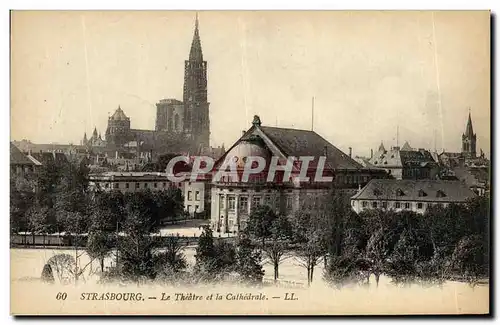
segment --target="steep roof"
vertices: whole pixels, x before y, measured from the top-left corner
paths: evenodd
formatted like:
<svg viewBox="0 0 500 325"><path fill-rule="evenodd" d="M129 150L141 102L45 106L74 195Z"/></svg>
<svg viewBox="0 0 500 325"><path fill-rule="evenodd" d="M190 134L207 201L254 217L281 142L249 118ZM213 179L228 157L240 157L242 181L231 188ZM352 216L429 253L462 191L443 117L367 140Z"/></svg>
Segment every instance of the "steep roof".
<svg viewBox="0 0 500 325"><path fill-rule="evenodd" d="M120 105L117 110L115 112L111 117L110 119L116 121L124 121L129 119L125 114L121 108Z"/></svg>
<svg viewBox="0 0 500 325"><path fill-rule="evenodd" d="M69 163L68 159L64 153L60 152L33 152L31 155L38 161L43 164L52 163L53 163L60 166L61 165Z"/></svg>
<svg viewBox="0 0 500 325"><path fill-rule="evenodd" d="M405 180L383 179L373 179L360 191L350 198L358 200L378 200L409 201L444 202L463 202L477 195L467 186L459 181L429 180Z"/></svg>
<svg viewBox="0 0 500 325"><path fill-rule="evenodd" d="M414 150L409 144L406 140L402 148L401 147L401 151L412 151Z"/></svg>
<svg viewBox="0 0 500 325"><path fill-rule="evenodd" d="M313 131L263 126L259 126L262 132L287 156L312 156L317 157L324 156L326 147L326 162L330 168L339 169L361 169L363 166L337 148L329 142Z"/></svg>
<svg viewBox="0 0 500 325"><path fill-rule="evenodd" d="M199 62L203 61L203 57L200 38L199 33L199 27L198 16L196 13L195 29L191 46L189 57L189 61L194 61Z"/></svg>
<svg viewBox="0 0 500 325"><path fill-rule="evenodd" d="M474 135L472 123L470 111L469 112L468 119L466 129L464 135L467 137L473 137Z"/></svg>
<svg viewBox="0 0 500 325"><path fill-rule="evenodd" d="M395 167L400 168L402 167L402 163L400 155L400 149L392 148L388 151L378 151L369 161L370 164L376 167L381 168L391 168Z"/></svg>
<svg viewBox="0 0 500 325"><path fill-rule="evenodd" d="M417 151L400 151L400 155L402 164L405 165L413 165L424 166L424 164L435 163L434 159L429 151L425 150L421 150Z"/></svg>
<svg viewBox="0 0 500 325"><path fill-rule="evenodd" d="M12 143L10 143L10 164L21 165L34 165L34 163L18 148Z"/></svg>

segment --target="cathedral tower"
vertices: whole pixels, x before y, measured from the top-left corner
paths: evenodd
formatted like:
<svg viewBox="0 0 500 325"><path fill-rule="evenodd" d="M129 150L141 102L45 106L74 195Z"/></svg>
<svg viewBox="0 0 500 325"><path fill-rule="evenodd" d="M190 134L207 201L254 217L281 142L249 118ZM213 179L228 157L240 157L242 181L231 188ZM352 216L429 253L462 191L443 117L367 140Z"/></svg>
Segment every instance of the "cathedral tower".
<svg viewBox="0 0 500 325"><path fill-rule="evenodd" d="M189 55L189 59L185 61L185 69L183 95L184 111L184 130L194 143L197 149L200 149L209 146L210 129L209 112L209 104L207 100L207 62L203 60L202 48L199 34L198 17L196 14L195 29L194 34Z"/></svg>
<svg viewBox="0 0 500 325"><path fill-rule="evenodd" d="M473 129L470 111L469 112L468 120L465 132L462 136L462 153L465 157L470 158L475 158L476 156L476 135L473 131Z"/></svg>

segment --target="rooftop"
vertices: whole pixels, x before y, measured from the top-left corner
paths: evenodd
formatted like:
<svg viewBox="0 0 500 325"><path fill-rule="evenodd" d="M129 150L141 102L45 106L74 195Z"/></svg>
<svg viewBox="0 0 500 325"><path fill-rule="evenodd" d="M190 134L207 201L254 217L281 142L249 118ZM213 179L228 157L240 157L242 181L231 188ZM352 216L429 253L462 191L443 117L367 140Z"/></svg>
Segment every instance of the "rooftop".
<svg viewBox="0 0 500 325"><path fill-rule="evenodd" d="M477 196L468 186L458 181L430 180L405 180L383 179L373 179L362 189L358 193L351 197L351 199L362 200L375 200L408 201L448 202L464 202L468 199Z"/></svg>

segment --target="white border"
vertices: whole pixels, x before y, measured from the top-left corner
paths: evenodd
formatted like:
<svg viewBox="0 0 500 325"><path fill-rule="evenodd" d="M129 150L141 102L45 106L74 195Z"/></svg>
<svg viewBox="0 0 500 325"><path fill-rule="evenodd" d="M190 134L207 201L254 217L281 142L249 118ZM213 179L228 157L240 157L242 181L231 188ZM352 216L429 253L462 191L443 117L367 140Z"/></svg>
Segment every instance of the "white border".
<svg viewBox="0 0 500 325"><path fill-rule="evenodd" d="M479 10L490 9L494 12L499 12L498 8L500 1L470 0L451 1L447 2L432 0L408 1L337 1L328 3L316 0L300 1L290 0L286 1L266 0L240 1L223 1L219 0L205 1L159 1L145 0L137 1L123 0L114 2L101 0L73 1L47 1L18 1L8 0L1 2L2 11L0 16L2 20L0 36L3 46L1 53L1 68L0 72L2 77L1 98L4 107L1 111L4 117L0 119L0 130L4 133L4 139L1 143L0 151L2 155L1 163L2 191L0 198L3 210L2 217L5 225L2 229L3 245L1 251L1 261L10 261L8 244L9 201L8 197L9 187L8 165L9 153L7 138L10 138L9 70L9 9L34 10L145 10L153 9L158 10L291 10L399 10L407 9L428 10L432 9L443 10ZM10 304L9 276L10 269L0 267L1 277L4 282L1 299L3 310L4 321L13 322L13 318L8 316L10 311ZM170 323L182 321L182 319L159 319ZM269 322L272 320L254 319L249 321L263 323ZM98 324L108 322L113 319L99 320L92 320ZM436 321L428 319L416 320L428 324ZM495 236L498 232L500 221L496 220ZM496 124L500 126L498 112L495 117ZM51 319L36 320L36 322L51 322ZM495 146L493 153L497 150L498 141L492 141ZM492 90L498 94L498 82ZM134 319L132 323L140 323L146 321ZM333 319L334 322L346 322L346 320ZM498 34L494 34L495 44L498 40ZM498 253L495 249L495 260L498 261ZM498 170L496 160L493 170ZM230 319L229 321L237 322L241 319ZM209 319L213 322L219 322L219 319ZM497 178L491 187L495 188ZM81 319L73 321L78 322L86 321ZM386 319L380 319L379 322L386 322ZM304 318L295 321L303 322ZM456 321L456 318L445 321ZM496 132L492 129L496 140ZM193 318L185 321L192 322ZM497 271L494 276L497 280ZM497 219L493 215L491 219ZM283 319L279 321L290 321Z"/></svg>

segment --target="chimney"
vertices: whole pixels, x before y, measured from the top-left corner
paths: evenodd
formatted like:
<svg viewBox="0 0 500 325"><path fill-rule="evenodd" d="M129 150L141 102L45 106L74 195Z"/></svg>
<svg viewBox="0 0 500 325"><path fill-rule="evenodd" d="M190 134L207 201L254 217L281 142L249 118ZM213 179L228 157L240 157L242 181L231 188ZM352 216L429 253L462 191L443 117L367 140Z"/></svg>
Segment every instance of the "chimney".
<svg viewBox="0 0 500 325"><path fill-rule="evenodd" d="M349 157L352 158L352 147L349 147Z"/></svg>
<svg viewBox="0 0 500 325"><path fill-rule="evenodd" d="M118 159L118 151L115 151L115 159Z"/></svg>
<svg viewBox="0 0 500 325"><path fill-rule="evenodd" d="M327 146L324 146L323 150L323 154L325 157L329 157L328 156Z"/></svg>
<svg viewBox="0 0 500 325"><path fill-rule="evenodd" d="M371 149L370 159L371 158L373 158L373 149Z"/></svg>

